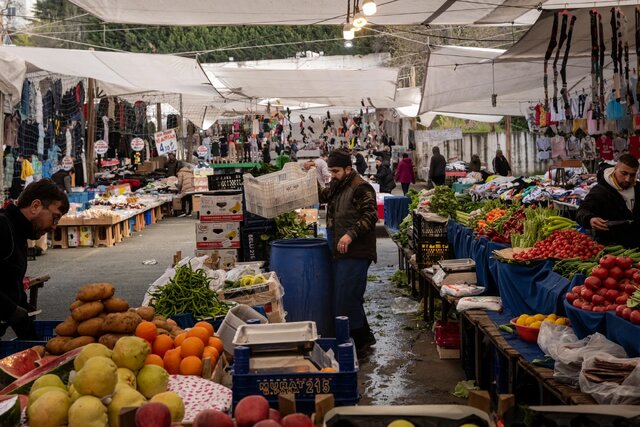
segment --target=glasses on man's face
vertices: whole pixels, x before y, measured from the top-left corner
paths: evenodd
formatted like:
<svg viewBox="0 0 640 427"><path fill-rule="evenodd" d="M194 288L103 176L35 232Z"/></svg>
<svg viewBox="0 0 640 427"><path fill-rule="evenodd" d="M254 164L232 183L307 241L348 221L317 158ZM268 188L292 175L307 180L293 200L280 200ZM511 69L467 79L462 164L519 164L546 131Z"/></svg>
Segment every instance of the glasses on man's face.
<svg viewBox="0 0 640 427"><path fill-rule="evenodd" d="M53 225L54 224L58 224L63 215L58 211L59 212L55 212L47 208L46 210L50 212L52 216Z"/></svg>

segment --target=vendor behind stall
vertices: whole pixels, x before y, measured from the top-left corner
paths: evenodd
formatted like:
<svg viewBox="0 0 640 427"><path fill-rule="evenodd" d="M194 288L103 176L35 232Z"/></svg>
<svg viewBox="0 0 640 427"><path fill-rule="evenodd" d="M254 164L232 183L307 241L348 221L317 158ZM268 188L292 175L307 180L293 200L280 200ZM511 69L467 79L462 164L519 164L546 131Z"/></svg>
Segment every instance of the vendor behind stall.
<svg viewBox="0 0 640 427"><path fill-rule="evenodd" d="M640 204L638 200L640 196L640 189L636 184L636 176L639 164L638 160L629 154L622 154L616 166L605 169L598 174L598 182L586 196L577 213L577 222L583 227L593 229L597 241L602 244L619 244L629 248L636 248L640 243Z"/></svg>
<svg viewBox="0 0 640 427"><path fill-rule="evenodd" d="M178 172L178 178L177 187L179 191L182 204L182 208L184 212L179 216L183 217L187 215L191 216L192 204L192 196L195 189L194 184L193 166L190 164L185 164Z"/></svg>

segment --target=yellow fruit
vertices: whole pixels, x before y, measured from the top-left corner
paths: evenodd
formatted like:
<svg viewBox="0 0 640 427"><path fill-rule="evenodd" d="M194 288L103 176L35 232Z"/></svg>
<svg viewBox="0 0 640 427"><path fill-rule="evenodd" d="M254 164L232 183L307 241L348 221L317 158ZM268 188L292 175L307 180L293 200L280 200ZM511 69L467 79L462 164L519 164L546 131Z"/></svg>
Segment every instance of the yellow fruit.
<svg viewBox="0 0 640 427"><path fill-rule="evenodd" d="M555 323L555 320L553 319L547 318L542 322Z"/></svg>
<svg viewBox="0 0 640 427"><path fill-rule="evenodd" d="M550 314L545 318L547 319L556 321L555 320L558 318L556 314L554 313Z"/></svg>
<svg viewBox="0 0 640 427"><path fill-rule="evenodd" d="M526 327L527 326L531 326L530 325L537 321L535 317L533 316L530 317L529 316L525 322Z"/></svg>
<svg viewBox="0 0 640 427"><path fill-rule="evenodd" d="M539 321L543 321L545 318L546 317L542 314L535 314L537 315L533 316L535 319L535 320Z"/></svg>
<svg viewBox="0 0 640 427"><path fill-rule="evenodd" d="M565 325L565 326L569 324L568 319L564 317L559 317L555 322L556 325Z"/></svg>
<svg viewBox="0 0 640 427"><path fill-rule="evenodd" d="M536 321L535 321L529 325L529 327L534 328L540 328L540 327L542 323L542 322L538 320Z"/></svg>
<svg viewBox="0 0 640 427"><path fill-rule="evenodd" d="M526 320L527 322L528 315L524 314L520 316L519 316L516 322L517 325L526 325Z"/></svg>

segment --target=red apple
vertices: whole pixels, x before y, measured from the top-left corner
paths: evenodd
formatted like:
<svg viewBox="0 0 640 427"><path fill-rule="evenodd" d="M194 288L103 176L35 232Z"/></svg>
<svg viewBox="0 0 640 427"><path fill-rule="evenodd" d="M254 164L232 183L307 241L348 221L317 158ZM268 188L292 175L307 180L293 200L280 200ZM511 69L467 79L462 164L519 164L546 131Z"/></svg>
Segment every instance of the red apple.
<svg viewBox="0 0 640 427"><path fill-rule="evenodd" d="M258 422L269 418L269 403L265 397L256 395L247 396L240 400L236 406L234 412L237 427L251 427Z"/></svg>
<svg viewBox="0 0 640 427"><path fill-rule="evenodd" d="M281 422L282 417L280 411L272 408L270 408L269 411L269 419L276 421L279 423Z"/></svg>
<svg viewBox="0 0 640 427"><path fill-rule="evenodd" d="M234 423L230 416L225 413L215 409L204 409L198 413L193 423L193 427L234 427Z"/></svg>
<svg viewBox="0 0 640 427"><path fill-rule="evenodd" d="M295 413L286 416L281 420L282 427L313 427L313 424L309 417L301 413Z"/></svg>
<svg viewBox="0 0 640 427"><path fill-rule="evenodd" d="M136 410L135 423L136 427L170 427L172 422L170 410L165 404L157 402L148 402Z"/></svg>

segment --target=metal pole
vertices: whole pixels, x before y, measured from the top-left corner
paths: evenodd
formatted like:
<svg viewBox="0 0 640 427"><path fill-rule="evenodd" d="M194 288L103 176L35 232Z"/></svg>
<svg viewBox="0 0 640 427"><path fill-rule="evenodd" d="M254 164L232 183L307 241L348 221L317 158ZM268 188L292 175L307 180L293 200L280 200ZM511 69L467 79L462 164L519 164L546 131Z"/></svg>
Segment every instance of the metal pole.
<svg viewBox="0 0 640 427"><path fill-rule="evenodd" d="M0 206L4 203L5 188L4 187L4 126L0 126ZM0 111L4 114L4 94L0 91Z"/></svg>
<svg viewBox="0 0 640 427"><path fill-rule="evenodd" d="M505 135L506 155L507 159L513 170L513 166L511 156L511 116L508 115L504 117L505 121Z"/></svg>
<svg viewBox="0 0 640 427"><path fill-rule="evenodd" d="M95 80L89 77L88 82L88 106L87 149L87 156L86 160L87 164L87 176L85 180L88 184L95 182L95 170L96 166L95 157L95 145L96 123L95 98ZM108 128L104 130L108 133Z"/></svg>

